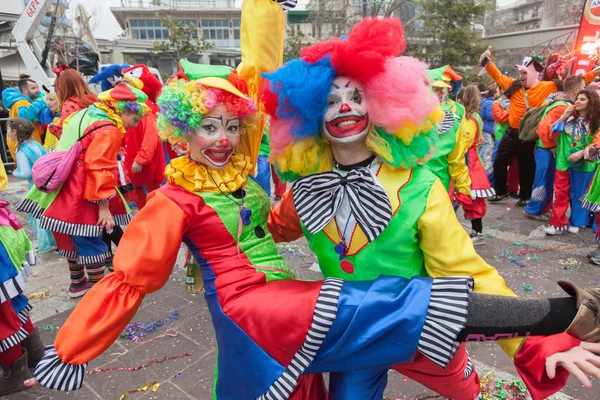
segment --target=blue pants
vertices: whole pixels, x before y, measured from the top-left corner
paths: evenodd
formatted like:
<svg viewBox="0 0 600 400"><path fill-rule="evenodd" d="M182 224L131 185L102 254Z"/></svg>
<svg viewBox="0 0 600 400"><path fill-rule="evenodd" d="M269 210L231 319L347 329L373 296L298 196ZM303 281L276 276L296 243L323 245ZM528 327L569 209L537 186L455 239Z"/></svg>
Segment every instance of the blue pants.
<svg viewBox="0 0 600 400"><path fill-rule="evenodd" d="M267 160L267 155L259 155L258 160L258 164L256 180L270 198L271 186L271 171L270 164Z"/></svg>
<svg viewBox="0 0 600 400"><path fill-rule="evenodd" d="M329 390L329 398L333 400L379 400L383 399L383 395L388 381L388 369L372 369L370 370L362 370L350 371L339 373L330 373Z"/></svg>
<svg viewBox="0 0 600 400"><path fill-rule="evenodd" d="M493 163L492 159L495 147L495 143L493 135L491 133L484 131L483 134L483 144L479 147L478 152L480 158L484 169L488 175L491 173L493 174Z"/></svg>
<svg viewBox="0 0 600 400"><path fill-rule="evenodd" d="M497 140L494 142L494 146L493 148L491 162L492 164L492 168L490 172L488 172L488 179L490 183L491 187L494 187L494 181L493 164L495 160L497 153L498 148L500 141L501 140Z"/></svg>
<svg viewBox="0 0 600 400"><path fill-rule="evenodd" d="M593 223L592 215L589 210L584 209L581 205L579 198L583 196L586 192L593 179L594 172L586 172L570 170L570 189L569 193L571 200L571 215L569 219L569 225L577 227L590 227Z"/></svg>
<svg viewBox="0 0 600 400"><path fill-rule="evenodd" d="M556 161L551 151L537 146L535 156L535 161L536 165L535 178L533 187L532 196L525 209L525 212L535 215L539 215L543 214L543 209L552 198L553 196L553 191L555 175Z"/></svg>

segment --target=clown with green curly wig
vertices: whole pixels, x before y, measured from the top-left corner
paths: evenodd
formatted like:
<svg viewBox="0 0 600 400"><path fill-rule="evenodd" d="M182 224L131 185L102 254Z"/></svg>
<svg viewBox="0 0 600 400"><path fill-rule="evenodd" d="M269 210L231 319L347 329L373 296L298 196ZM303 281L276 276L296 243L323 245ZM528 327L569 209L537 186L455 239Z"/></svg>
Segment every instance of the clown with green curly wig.
<svg viewBox="0 0 600 400"><path fill-rule="evenodd" d="M436 153L444 114L425 74L427 66L414 58L401 56L405 46L402 26L398 19L363 19L346 38L332 38L303 49L300 59L290 61L278 70L265 76L268 82L263 94L270 121L271 159L283 179L295 182L271 213L268 227L275 240L281 242L294 241L304 236L317 257L324 277L358 281L371 281L382 275L403 277L471 275L476 279L475 291L515 297L498 272L475 252L471 239L458 221L445 186L425 163ZM480 392L476 370L462 345L445 369L418 353L411 364L394 366L395 370L416 380L445 397L469 400L477 398ZM330 390L337 398L350 399L382 398L388 371L366 370L352 373L330 373ZM520 339L510 339L499 344L511 358L529 346Z"/></svg>

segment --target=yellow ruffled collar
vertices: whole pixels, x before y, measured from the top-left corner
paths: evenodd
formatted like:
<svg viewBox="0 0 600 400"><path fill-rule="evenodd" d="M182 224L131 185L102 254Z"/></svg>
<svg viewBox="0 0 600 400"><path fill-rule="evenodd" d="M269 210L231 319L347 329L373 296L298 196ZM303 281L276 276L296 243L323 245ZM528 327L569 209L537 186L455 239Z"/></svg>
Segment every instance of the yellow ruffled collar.
<svg viewBox="0 0 600 400"><path fill-rule="evenodd" d="M126 131L124 127L123 122L120 116L112 109L105 104L99 102L95 102L94 106L104 111L108 114L109 118L114 121L117 127L120 131L122 135L125 135Z"/></svg>
<svg viewBox="0 0 600 400"><path fill-rule="evenodd" d="M220 170L210 169L203 165L192 160L187 156L183 156L172 160L165 170L165 175L168 182L175 184L191 192L211 192L216 193L221 192L229 194L235 192L246 184L249 175L253 170L254 166L251 162L251 158L245 155L236 153L231 157L230 161L224 169Z"/></svg>

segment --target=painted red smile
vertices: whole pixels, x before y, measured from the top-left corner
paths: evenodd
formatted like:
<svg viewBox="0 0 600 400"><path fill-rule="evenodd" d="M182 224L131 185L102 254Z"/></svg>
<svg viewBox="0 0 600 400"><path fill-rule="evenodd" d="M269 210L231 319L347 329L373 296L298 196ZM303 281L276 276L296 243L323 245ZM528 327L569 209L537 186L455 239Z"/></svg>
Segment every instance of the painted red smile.
<svg viewBox="0 0 600 400"><path fill-rule="evenodd" d="M334 137L340 138L344 138L356 135L362 132L367 128L369 123L368 114L362 117L354 116L340 117L326 123L326 128L329 133Z"/></svg>
<svg viewBox="0 0 600 400"><path fill-rule="evenodd" d="M202 151L203 156L216 165L222 165L227 163L233 152L233 149L210 148Z"/></svg>

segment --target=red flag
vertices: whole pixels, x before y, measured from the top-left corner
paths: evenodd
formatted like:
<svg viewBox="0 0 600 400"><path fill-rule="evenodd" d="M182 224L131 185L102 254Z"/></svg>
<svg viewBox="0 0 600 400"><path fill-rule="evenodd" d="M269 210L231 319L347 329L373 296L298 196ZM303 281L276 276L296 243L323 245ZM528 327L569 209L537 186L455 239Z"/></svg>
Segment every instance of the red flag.
<svg viewBox="0 0 600 400"><path fill-rule="evenodd" d="M592 70L595 66L595 60L590 59L590 55L596 54L596 49L600 43L600 0L587 0L584 9L578 33L577 39L575 43L575 49L579 51L574 62L574 75L583 74ZM592 44L598 42L596 46Z"/></svg>

